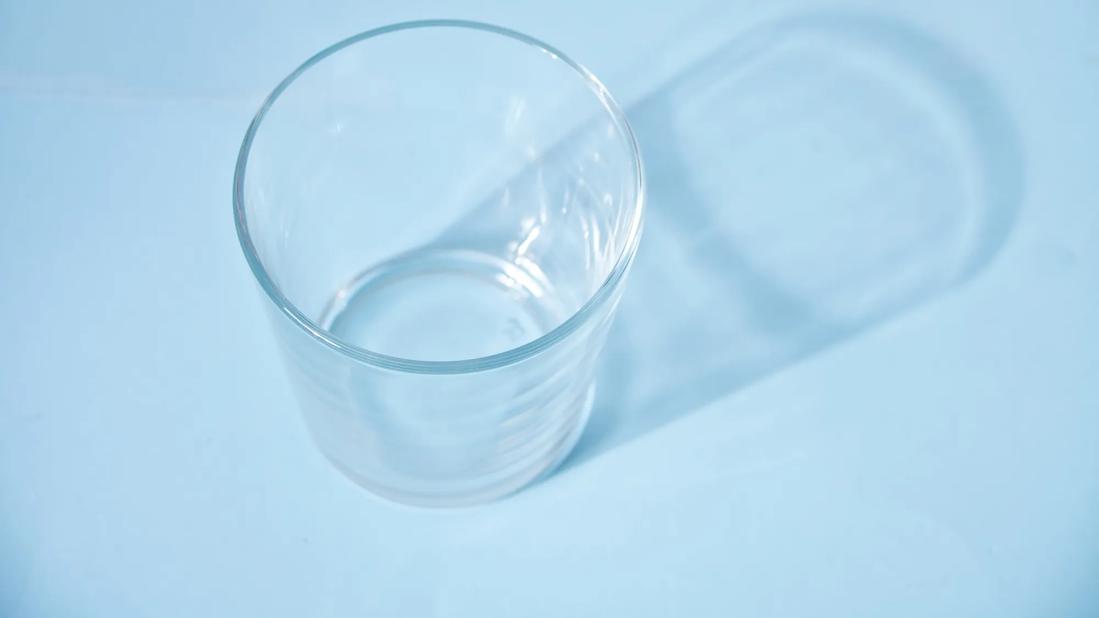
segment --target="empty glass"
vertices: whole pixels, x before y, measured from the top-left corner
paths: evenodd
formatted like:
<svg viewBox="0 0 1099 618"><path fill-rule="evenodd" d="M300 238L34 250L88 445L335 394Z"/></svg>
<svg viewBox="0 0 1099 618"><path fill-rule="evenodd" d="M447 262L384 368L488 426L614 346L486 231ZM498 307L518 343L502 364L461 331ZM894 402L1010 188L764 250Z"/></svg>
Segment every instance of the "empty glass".
<svg viewBox="0 0 1099 618"><path fill-rule="evenodd" d="M322 451L353 480L386 497L419 504L459 504L491 499L519 488L557 464L573 447L589 416L593 393L593 370L638 245L644 198L640 153L623 114L594 75L553 48L523 34L484 24L455 21L423 21L395 25L360 34L323 50L287 77L266 100L248 130L238 158L234 188L235 220L244 253L265 294L310 431Z"/></svg>

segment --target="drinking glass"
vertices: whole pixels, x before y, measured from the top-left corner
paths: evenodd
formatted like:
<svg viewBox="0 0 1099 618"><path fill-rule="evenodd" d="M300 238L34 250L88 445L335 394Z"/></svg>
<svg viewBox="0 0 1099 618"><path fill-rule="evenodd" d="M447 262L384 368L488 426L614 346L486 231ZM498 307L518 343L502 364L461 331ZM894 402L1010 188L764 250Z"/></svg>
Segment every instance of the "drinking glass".
<svg viewBox="0 0 1099 618"><path fill-rule="evenodd" d="M592 73L551 46L523 34L487 24L447 19L397 24L362 33L320 51L282 81L263 104L248 129L237 161L234 189L235 222L245 256L263 292L309 430L320 450L349 477L374 492L397 501L426 505L458 505L487 500L514 491L553 468L574 446L592 408L594 369L640 239L644 198L642 165L636 141L619 107Z"/></svg>

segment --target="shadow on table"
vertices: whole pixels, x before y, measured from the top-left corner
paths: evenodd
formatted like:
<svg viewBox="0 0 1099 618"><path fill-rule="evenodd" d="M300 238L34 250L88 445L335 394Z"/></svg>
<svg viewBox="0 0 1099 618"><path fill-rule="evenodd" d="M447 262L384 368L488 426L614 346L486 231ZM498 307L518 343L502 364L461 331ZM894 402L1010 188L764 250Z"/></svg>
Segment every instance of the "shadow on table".
<svg viewBox="0 0 1099 618"><path fill-rule="evenodd" d="M1004 243L1014 224L1022 187L1022 161L1011 119L981 74L942 43L895 21L845 13L789 18L750 30L627 110L645 155L649 197L645 236L608 343L592 422L566 468L689 414L712 401L959 286L980 271Z"/></svg>

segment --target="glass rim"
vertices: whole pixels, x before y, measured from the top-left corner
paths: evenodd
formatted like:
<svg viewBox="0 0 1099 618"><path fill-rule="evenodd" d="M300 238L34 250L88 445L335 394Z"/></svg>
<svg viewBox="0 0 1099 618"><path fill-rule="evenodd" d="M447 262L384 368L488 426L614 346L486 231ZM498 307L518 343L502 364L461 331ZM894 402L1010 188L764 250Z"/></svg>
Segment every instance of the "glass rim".
<svg viewBox="0 0 1099 618"><path fill-rule="evenodd" d="M283 314L312 338L339 353L376 367L407 373L452 374L479 372L515 364L543 352L575 331L605 302L619 283L636 254L642 228L645 196L643 167L638 142L622 110L599 79L585 67L547 43L514 30L482 22L452 19L432 19L401 22L365 31L333 44L312 56L282 80L266 98L251 121L239 151L235 168L233 192L234 219L239 242L252 272L267 296ZM514 348L477 358L452 360L416 360L383 354L343 341L310 319L282 293L261 262L251 237L245 212L244 183L249 154L256 134L270 108L298 77L326 58L352 45L387 33L424 28L461 28L503 36L539 49L552 59L568 66L586 83L611 118L618 133L626 139L633 163L635 196L626 240L612 268L597 290L570 317L537 338Z"/></svg>

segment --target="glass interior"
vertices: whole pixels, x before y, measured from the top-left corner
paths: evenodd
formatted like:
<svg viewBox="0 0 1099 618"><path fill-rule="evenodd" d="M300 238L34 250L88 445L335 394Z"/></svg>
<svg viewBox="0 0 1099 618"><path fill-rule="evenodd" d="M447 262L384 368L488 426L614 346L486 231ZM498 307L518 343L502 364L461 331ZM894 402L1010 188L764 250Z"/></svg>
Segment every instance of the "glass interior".
<svg viewBox="0 0 1099 618"><path fill-rule="evenodd" d="M545 335L579 310L607 279L637 232L640 170L632 140L597 82L557 53L511 32L459 24L412 25L342 43L324 52L283 83L257 121L247 155L242 197L245 227L259 261L274 287L307 319L345 343L383 355L425 361L474 359L509 350Z"/></svg>

